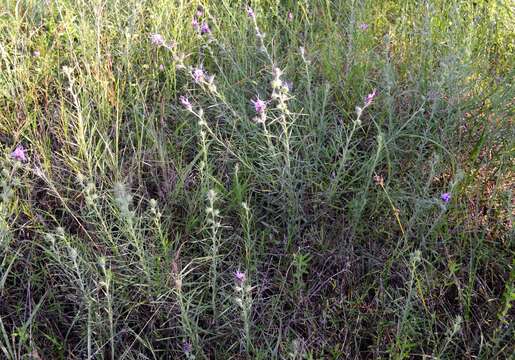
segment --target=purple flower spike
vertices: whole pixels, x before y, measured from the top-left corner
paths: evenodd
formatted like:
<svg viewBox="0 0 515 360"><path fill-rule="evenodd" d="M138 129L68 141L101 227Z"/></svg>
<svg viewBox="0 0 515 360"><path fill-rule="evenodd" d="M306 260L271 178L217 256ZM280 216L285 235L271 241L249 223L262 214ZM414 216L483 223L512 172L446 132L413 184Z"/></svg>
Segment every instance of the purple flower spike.
<svg viewBox="0 0 515 360"><path fill-rule="evenodd" d="M370 26L366 23L361 23L359 27L360 29L364 31L368 29L369 27Z"/></svg>
<svg viewBox="0 0 515 360"><path fill-rule="evenodd" d="M450 193L446 193L448 192L441 194L441 200L446 203L448 203L450 201L451 197Z"/></svg>
<svg viewBox="0 0 515 360"><path fill-rule="evenodd" d="M200 29L201 33L203 34L207 34L211 32L211 31L208 24L206 22L202 22Z"/></svg>
<svg viewBox="0 0 515 360"><path fill-rule="evenodd" d="M195 18L193 18L192 21L192 26L195 31L199 31L199 24L197 19Z"/></svg>
<svg viewBox="0 0 515 360"><path fill-rule="evenodd" d="M250 6L247 6L246 10L247 12L248 17L253 18L255 18L255 14L253 10Z"/></svg>
<svg viewBox="0 0 515 360"><path fill-rule="evenodd" d="M185 354L187 354L191 353L192 349L192 346L190 342L186 341L185 340L182 344L182 349Z"/></svg>
<svg viewBox="0 0 515 360"><path fill-rule="evenodd" d="M287 18L289 22L293 21L293 16L292 12L288 12Z"/></svg>
<svg viewBox="0 0 515 360"><path fill-rule="evenodd" d="M165 42L163 36L159 34L155 33L150 35L150 40L152 44L158 47L163 46Z"/></svg>
<svg viewBox="0 0 515 360"><path fill-rule="evenodd" d="M372 102L374 98L375 98L377 94L377 90L375 88L372 93L368 94L365 98L365 106L369 106Z"/></svg>
<svg viewBox="0 0 515 360"><path fill-rule="evenodd" d="M187 97L181 95L179 99L181 103L187 110L191 111L192 109L192 105Z"/></svg>
<svg viewBox="0 0 515 360"><path fill-rule="evenodd" d="M23 146L22 145L18 145L15 150L11 153L11 157L15 160L23 162L27 161L26 152Z"/></svg>
<svg viewBox="0 0 515 360"><path fill-rule="evenodd" d="M202 68L195 68L193 72L194 81L198 84L204 80L206 75Z"/></svg>
<svg viewBox="0 0 515 360"><path fill-rule="evenodd" d="M260 114L264 113L266 109L266 105L265 101L261 100L258 96L256 100L251 100L251 101L254 106L256 113Z"/></svg>
<svg viewBox="0 0 515 360"><path fill-rule="evenodd" d="M246 278L246 274L244 272L240 272L239 270L234 273L234 274L236 282L241 285L242 284L245 282Z"/></svg>

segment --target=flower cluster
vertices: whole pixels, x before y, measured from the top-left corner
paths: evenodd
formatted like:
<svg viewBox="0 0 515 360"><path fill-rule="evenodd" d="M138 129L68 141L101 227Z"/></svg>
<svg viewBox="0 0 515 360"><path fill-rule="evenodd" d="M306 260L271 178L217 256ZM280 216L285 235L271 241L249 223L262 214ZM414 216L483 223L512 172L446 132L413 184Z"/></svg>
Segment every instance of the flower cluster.
<svg viewBox="0 0 515 360"><path fill-rule="evenodd" d="M160 47L164 45L165 43L164 37L160 34L156 33L150 35L150 39L151 43L157 47Z"/></svg>
<svg viewBox="0 0 515 360"><path fill-rule="evenodd" d="M192 26L194 30L194 31L199 32L204 35L205 34L210 34L211 30L207 22L201 19L204 15L204 13L203 9L199 7L196 12L192 20Z"/></svg>
<svg viewBox="0 0 515 360"><path fill-rule="evenodd" d="M237 270L234 274L235 280L238 285L241 286L245 283L246 278L246 274L245 273L240 271L241 270Z"/></svg>
<svg viewBox="0 0 515 360"><path fill-rule="evenodd" d="M179 100L182 105L189 111L192 111L193 108L191 103L187 97L185 96L180 96Z"/></svg>
<svg viewBox="0 0 515 360"><path fill-rule="evenodd" d="M175 43L172 41L167 44L165 39L161 34L157 33L154 33L149 36L151 44L158 48L163 47L168 48L166 49L171 50L175 47Z"/></svg>
<svg viewBox="0 0 515 360"><path fill-rule="evenodd" d="M15 160L23 162L27 161L26 151L24 147L22 145L18 145L15 149L11 154L11 158Z"/></svg>
<svg viewBox="0 0 515 360"><path fill-rule="evenodd" d="M364 103L365 107L368 107L372 102L376 96L377 94L377 90L375 89L365 97Z"/></svg>

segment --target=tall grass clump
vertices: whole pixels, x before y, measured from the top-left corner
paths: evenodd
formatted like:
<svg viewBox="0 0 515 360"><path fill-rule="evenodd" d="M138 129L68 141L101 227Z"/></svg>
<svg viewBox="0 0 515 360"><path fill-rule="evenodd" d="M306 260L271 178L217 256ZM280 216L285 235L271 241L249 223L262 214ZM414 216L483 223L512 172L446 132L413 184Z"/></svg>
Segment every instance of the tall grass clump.
<svg viewBox="0 0 515 360"><path fill-rule="evenodd" d="M416 0L260 1L247 2L213 1L26 0L1 2L0 15L0 357L8 359L357 359L361 358L508 359L513 355L515 276L513 252L513 102L514 14L509 1Z"/></svg>

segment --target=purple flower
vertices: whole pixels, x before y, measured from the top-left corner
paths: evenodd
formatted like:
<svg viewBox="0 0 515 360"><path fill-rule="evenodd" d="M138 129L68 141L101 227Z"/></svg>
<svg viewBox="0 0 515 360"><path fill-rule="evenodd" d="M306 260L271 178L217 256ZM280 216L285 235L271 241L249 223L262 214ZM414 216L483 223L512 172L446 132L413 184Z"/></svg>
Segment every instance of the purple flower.
<svg viewBox="0 0 515 360"><path fill-rule="evenodd" d="M199 18L203 16L204 14L202 9L197 9L195 16Z"/></svg>
<svg viewBox="0 0 515 360"><path fill-rule="evenodd" d="M448 203L450 201L451 197L450 193L446 193L448 192L441 194L441 196L440 196L442 201L446 203Z"/></svg>
<svg viewBox="0 0 515 360"><path fill-rule="evenodd" d="M250 6L247 6L246 11L247 11L247 15L251 18L255 18L255 14L253 10Z"/></svg>
<svg viewBox="0 0 515 360"><path fill-rule="evenodd" d="M251 101L254 106L255 110L258 114L263 114L266 109L266 102L258 98L257 96L256 100L251 100Z"/></svg>
<svg viewBox="0 0 515 360"><path fill-rule="evenodd" d="M157 33L155 33L150 35L150 40L152 44L158 47L159 47L165 44L163 43L165 42L163 36Z"/></svg>
<svg viewBox="0 0 515 360"><path fill-rule="evenodd" d="M184 353L189 354L192 350L192 346L190 342L186 341L185 340L182 344L182 349Z"/></svg>
<svg viewBox="0 0 515 360"><path fill-rule="evenodd" d="M364 31L368 29L369 27L370 26L366 23L361 23L359 26L360 29Z"/></svg>
<svg viewBox="0 0 515 360"><path fill-rule="evenodd" d="M238 270L234 273L234 274L236 282L241 285L242 284L244 283L246 279L246 275L245 273Z"/></svg>
<svg viewBox="0 0 515 360"><path fill-rule="evenodd" d="M201 82L205 79L205 75L206 75L202 68L197 68L193 70L193 74L194 80L197 84Z"/></svg>
<svg viewBox="0 0 515 360"><path fill-rule="evenodd" d="M287 17L288 21L291 21L289 22L293 21L293 16L292 12L288 12Z"/></svg>
<svg viewBox="0 0 515 360"><path fill-rule="evenodd" d="M203 34L207 34L211 32L211 31L208 24L206 23L208 22L202 22L200 29L200 32Z"/></svg>
<svg viewBox="0 0 515 360"><path fill-rule="evenodd" d="M192 26L195 31L198 31L199 29L199 24L197 19L195 18L193 18L192 22Z"/></svg>
<svg viewBox="0 0 515 360"><path fill-rule="evenodd" d="M164 71L165 68L163 64L160 64L159 69L160 71Z"/></svg>
<svg viewBox="0 0 515 360"><path fill-rule="evenodd" d="M187 110L191 111L192 109L192 105L187 97L181 95L179 99L181 103Z"/></svg>
<svg viewBox="0 0 515 360"><path fill-rule="evenodd" d="M26 153L26 151L22 145L18 145L15 149L11 154L11 158L15 159L13 160L21 161L23 162L27 160Z"/></svg>
<svg viewBox="0 0 515 360"><path fill-rule="evenodd" d="M289 92L291 92L293 88L293 83L290 81L284 81L283 84L284 88Z"/></svg>
<svg viewBox="0 0 515 360"><path fill-rule="evenodd" d="M33 52L33 56L35 57L39 57L40 55L40 51L36 50Z"/></svg>
<svg viewBox="0 0 515 360"><path fill-rule="evenodd" d="M376 97L377 93L376 89L374 89L372 93L368 94L365 98L365 106L369 106L372 102L375 97Z"/></svg>

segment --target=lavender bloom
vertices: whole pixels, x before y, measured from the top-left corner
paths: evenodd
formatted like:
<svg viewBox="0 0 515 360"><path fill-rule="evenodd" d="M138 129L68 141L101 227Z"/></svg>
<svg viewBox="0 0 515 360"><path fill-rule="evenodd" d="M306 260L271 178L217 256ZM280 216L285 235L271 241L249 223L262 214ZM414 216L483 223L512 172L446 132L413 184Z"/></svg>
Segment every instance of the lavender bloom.
<svg viewBox="0 0 515 360"><path fill-rule="evenodd" d="M251 100L251 101L254 106L255 110L258 114L263 114L266 109L266 103L258 97L257 98L256 100Z"/></svg>
<svg viewBox="0 0 515 360"><path fill-rule="evenodd" d="M370 26L366 23L361 23L359 26L360 29L364 31L368 29L369 27Z"/></svg>
<svg viewBox="0 0 515 360"><path fill-rule="evenodd" d="M22 145L18 145L15 150L11 153L11 158L15 159L13 160L21 161L23 162L27 160L26 153L24 148Z"/></svg>
<svg viewBox="0 0 515 360"><path fill-rule="evenodd" d="M160 71L164 71L165 68L163 64L160 64L159 69Z"/></svg>
<svg viewBox="0 0 515 360"><path fill-rule="evenodd" d="M202 22L200 29L200 32L203 34L207 34L211 32L211 31L208 24L206 22Z"/></svg>
<svg viewBox="0 0 515 360"><path fill-rule="evenodd" d="M204 14L202 9L198 9L196 12L195 16L199 18L203 16Z"/></svg>
<svg viewBox="0 0 515 360"><path fill-rule="evenodd" d="M448 192L441 194L441 200L446 203L448 203L450 201L451 197L450 193L446 193Z"/></svg>
<svg viewBox="0 0 515 360"><path fill-rule="evenodd" d="M375 97L376 97L377 93L376 89L374 89L372 93L368 94L365 98L365 106L369 106L372 102Z"/></svg>
<svg viewBox="0 0 515 360"><path fill-rule="evenodd" d="M247 9L247 15L251 18L255 18L255 14L253 10L250 6L247 6L246 11Z"/></svg>
<svg viewBox="0 0 515 360"><path fill-rule="evenodd" d="M36 50L33 52L33 56L35 57L39 57L40 55L40 51Z"/></svg>
<svg viewBox="0 0 515 360"><path fill-rule="evenodd" d="M245 282L246 278L246 274L244 272L240 272L239 270L234 273L234 274L236 282L241 285L242 284Z"/></svg>
<svg viewBox="0 0 515 360"><path fill-rule="evenodd" d="M293 16L292 12L288 12L287 18L289 22L293 21Z"/></svg>
<svg viewBox="0 0 515 360"><path fill-rule="evenodd" d="M181 95L179 99L181 103L187 110L191 111L192 109L192 105L187 97Z"/></svg>
<svg viewBox="0 0 515 360"><path fill-rule="evenodd" d="M165 42L163 36L159 34L155 33L150 35L150 40L152 44L158 47L163 46Z"/></svg>
<svg viewBox="0 0 515 360"><path fill-rule="evenodd" d="M213 84L214 80L214 75L206 75L205 77L206 81L210 84Z"/></svg>
<svg viewBox="0 0 515 360"><path fill-rule="evenodd" d="M199 24L197 19L195 18L193 18L192 22L192 26L195 31L199 31Z"/></svg>
<svg viewBox="0 0 515 360"><path fill-rule="evenodd" d="M204 80L206 75L202 68L195 68L193 72L194 81L198 84Z"/></svg>
<svg viewBox="0 0 515 360"><path fill-rule="evenodd" d="M284 81L283 84L283 86L286 92L291 92L293 88L293 83L290 81Z"/></svg>
<svg viewBox="0 0 515 360"><path fill-rule="evenodd" d="M190 342L186 341L185 340L182 344L182 349L185 354L189 354L192 350L192 346Z"/></svg>

